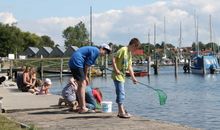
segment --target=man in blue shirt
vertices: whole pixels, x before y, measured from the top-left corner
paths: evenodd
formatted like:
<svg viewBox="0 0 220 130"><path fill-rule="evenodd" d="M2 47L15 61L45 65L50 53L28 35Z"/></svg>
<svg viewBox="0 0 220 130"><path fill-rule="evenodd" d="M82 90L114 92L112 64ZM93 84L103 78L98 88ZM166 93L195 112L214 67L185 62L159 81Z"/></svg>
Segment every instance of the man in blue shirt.
<svg viewBox="0 0 220 130"><path fill-rule="evenodd" d="M95 62L98 56L103 56L110 53L111 51L110 47L106 44L102 44L99 48L92 46L85 46L80 48L72 54L72 55L69 61L69 66L72 73L72 75L77 82L78 86L77 94L79 99L79 104L80 108L79 113L83 113L94 112L86 108L85 94L85 91L87 83L89 83L88 73L88 69L91 65L95 64Z"/></svg>

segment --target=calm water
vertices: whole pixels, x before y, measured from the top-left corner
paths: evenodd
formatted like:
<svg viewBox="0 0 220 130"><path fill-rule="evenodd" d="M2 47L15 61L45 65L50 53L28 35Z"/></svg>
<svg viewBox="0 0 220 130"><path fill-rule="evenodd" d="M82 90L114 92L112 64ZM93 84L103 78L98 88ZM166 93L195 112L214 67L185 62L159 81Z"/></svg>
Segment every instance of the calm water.
<svg viewBox="0 0 220 130"><path fill-rule="evenodd" d="M166 105L160 106L157 94L155 92L148 88L139 84L135 85L128 78L125 84L126 90L126 100L125 105L130 113L151 119L173 122L194 127L201 128L209 130L219 130L220 128L220 74L201 76L202 75L186 74L182 73L182 68L179 68L179 72L176 78L174 72L174 67L161 67L158 76L152 75L151 74L150 78L146 77L137 77L138 80L151 86L157 88L164 90L167 94L168 97ZM93 87L99 87L102 91L104 96L104 100L108 100L113 101L113 111L117 112L117 107L115 101L115 92L114 85L109 75L107 78L98 77L93 79L92 84ZM50 93L59 94L69 78L70 77L64 77L63 82L60 82L59 78L52 78L53 83L53 87Z"/></svg>

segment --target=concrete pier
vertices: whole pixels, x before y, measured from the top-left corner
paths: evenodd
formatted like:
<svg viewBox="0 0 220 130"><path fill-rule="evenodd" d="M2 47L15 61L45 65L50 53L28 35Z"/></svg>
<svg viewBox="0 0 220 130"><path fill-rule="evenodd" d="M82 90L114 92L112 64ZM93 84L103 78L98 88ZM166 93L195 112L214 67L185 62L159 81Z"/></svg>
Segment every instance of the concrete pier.
<svg viewBox="0 0 220 130"><path fill-rule="evenodd" d="M34 124L34 126L43 130L76 130L196 130L196 128L192 128L178 124L167 122L161 121L157 121L141 117L133 116L129 119L122 119L117 117L117 113L102 113L84 114L80 114L73 112L69 112L67 108L60 108L57 106L59 97L58 95L34 95L30 93L25 93L18 91L15 83L11 81L6 81L0 87L0 96L3 97L2 102L2 107L6 113L1 113L9 118L26 125Z"/></svg>

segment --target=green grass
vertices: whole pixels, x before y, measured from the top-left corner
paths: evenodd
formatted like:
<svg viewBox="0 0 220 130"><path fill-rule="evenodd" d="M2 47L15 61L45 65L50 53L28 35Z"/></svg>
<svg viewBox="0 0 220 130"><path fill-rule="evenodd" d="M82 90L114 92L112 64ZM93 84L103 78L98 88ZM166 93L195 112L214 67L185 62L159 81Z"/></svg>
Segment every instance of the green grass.
<svg viewBox="0 0 220 130"><path fill-rule="evenodd" d="M30 128L28 129L29 128L25 129L22 129L20 125L20 124L17 123L13 121L8 119L3 115L0 114L0 130L33 130L37 130L34 125L30 125Z"/></svg>

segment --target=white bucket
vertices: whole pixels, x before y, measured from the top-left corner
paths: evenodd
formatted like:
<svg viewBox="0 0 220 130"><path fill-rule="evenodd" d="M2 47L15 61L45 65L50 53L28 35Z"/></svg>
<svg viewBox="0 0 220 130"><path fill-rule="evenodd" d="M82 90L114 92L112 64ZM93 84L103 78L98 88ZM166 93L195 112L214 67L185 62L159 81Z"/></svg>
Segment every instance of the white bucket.
<svg viewBox="0 0 220 130"><path fill-rule="evenodd" d="M102 112L103 112L107 113L112 112L112 102L110 101L102 101L101 104L102 108Z"/></svg>

